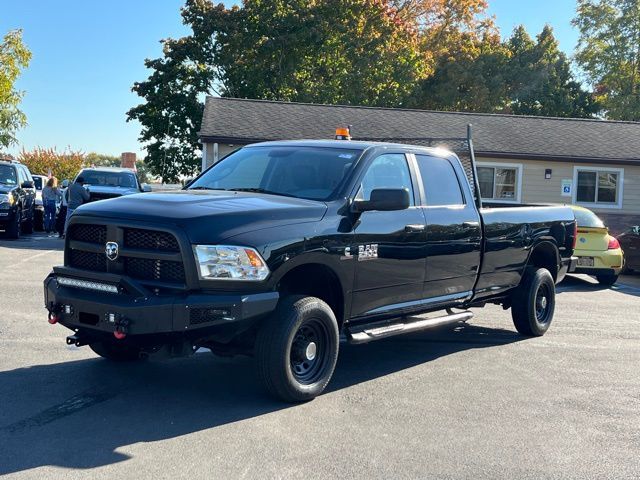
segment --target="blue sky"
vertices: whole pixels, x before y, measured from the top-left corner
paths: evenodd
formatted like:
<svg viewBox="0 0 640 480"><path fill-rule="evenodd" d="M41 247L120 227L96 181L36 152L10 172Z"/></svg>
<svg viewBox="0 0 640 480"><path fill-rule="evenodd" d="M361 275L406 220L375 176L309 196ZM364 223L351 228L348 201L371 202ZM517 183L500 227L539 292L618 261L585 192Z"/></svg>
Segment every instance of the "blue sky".
<svg viewBox="0 0 640 480"><path fill-rule="evenodd" d="M11 29L23 28L25 41L33 54L32 62L19 81L18 87L27 92L22 106L30 125L18 133L19 147L10 149L15 154L21 146L28 148L36 146L65 148L119 155L123 151L143 152L138 140L139 124L125 121L127 110L140 102L130 89L134 82L143 80L149 75L143 64L145 58L155 58L161 54L160 39L188 34L179 14L183 0L120 0L98 1L76 0L0 0L0 36ZM516 25L523 23L534 36L548 23L554 28L562 49L571 55L577 40L577 34L570 24L575 12L575 0L489 0L491 14L495 15L503 36L508 36Z"/></svg>

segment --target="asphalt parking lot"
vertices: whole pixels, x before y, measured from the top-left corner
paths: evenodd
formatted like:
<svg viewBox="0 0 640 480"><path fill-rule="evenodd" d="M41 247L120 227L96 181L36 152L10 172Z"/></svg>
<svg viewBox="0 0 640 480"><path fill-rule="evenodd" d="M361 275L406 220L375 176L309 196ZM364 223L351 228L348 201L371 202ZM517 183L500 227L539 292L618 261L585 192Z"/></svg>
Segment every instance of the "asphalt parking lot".
<svg viewBox="0 0 640 480"><path fill-rule="evenodd" d="M18 478L294 478L532 478L640 478L640 277L623 277L614 288L603 288L587 277L572 277L560 285L555 320L549 332L543 338L525 339L515 333L509 314L496 306L482 309L468 325L402 337L360 346L342 344L337 370L328 392L310 403L292 406L272 401L257 387L251 358L219 359L204 351L186 359L128 365L109 364L87 349L65 346L66 328L47 324L42 295L42 281L53 264L62 263L62 241L37 235L14 242L0 240L0 299L0 475Z"/></svg>

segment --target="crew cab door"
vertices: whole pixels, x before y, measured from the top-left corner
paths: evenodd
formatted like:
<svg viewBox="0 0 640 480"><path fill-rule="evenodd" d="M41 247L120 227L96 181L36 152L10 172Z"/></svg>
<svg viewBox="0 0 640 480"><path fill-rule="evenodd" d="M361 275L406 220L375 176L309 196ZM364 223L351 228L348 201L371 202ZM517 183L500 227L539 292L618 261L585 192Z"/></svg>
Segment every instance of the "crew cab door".
<svg viewBox="0 0 640 480"><path fill-rule="evenodd" d="M424 214L426 219L426 272L423 295L425 299L442 300L465 298L471 294L480 267L482 238L480 218L469 189L464 187L467 183L459 163L448 158L416 154L417 171Z"/></svg>
<svg viewBox="0 0 640 480"><path fill-rule="evenodd" d="M425 220L422 208L416 206L417 198L414 187L415 176L411 173L407 157L404 153L385 153L373 159L363 175L355 198L368 200L372 190L380 188L408 188L410 195L410 207L404 210L394 211L364 211L356 221L350 254L355 258L355 273L351 317L376 314L384 314L400 308L407 302L413 302L421 299L425 269Z"/></svg>

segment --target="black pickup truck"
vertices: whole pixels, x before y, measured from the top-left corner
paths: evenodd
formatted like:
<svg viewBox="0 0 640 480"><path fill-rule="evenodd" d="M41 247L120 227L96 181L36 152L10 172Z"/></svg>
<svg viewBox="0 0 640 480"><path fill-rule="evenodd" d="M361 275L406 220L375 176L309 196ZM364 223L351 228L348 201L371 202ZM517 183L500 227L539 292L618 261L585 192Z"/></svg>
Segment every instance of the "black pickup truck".
<svg viewBox="0 0 640 480"><path fill-rule="evenodd" d="M537 207L481 208L457 155L442 150L406 145L349 141L290 141L255 144L239 149L200 175L184 190L172 193L151 193L95 202L81 207L72 216L65 245L64 266L55 267L45 281L45 301L50 323L59 323L73 331L66 343L89 346L99 355L115 361L136 360L152 355L184 355L204 347L219 355L254 354L259 377L272 394L286 401L308 401L322 392L330 380L337 360L341 333L349 342L360 343L443 324L468 321L473 315L468 309L495 302L511 309L514 325L522 335L543 336L552 321L555 303L555 283L561 280L571 263L577 227L569 207Z"/></svg>

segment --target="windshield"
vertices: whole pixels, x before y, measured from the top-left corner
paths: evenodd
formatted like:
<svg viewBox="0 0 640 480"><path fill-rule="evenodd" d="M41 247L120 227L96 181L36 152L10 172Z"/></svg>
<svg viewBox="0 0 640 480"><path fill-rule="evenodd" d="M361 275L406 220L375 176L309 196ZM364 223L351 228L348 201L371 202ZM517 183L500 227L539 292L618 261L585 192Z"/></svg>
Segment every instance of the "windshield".
<svg viewBox="0 0 640 480"><path fill-rule="evenodd" d="M208 170L187 189L204 189L250 191L275 194L315 200L327 200L333 196L341 182L351 170L361 151L353 149L293 146L270 146L266 147L248 147L235 152Z"/></svg>
<svg viewBox="0 0 640 480"><path fill-rule="evenodd" d="M137 183L135 175L133 173L121 172L113 172L93 170L85 170L80 173L84 180L84 184L113 187L133 188L137 188Z"/></svg>
<svg viewBox="0 0 640 480"><path fill-rule="evenodd" d="M5 165L0 165L0 184L9 185L17 185L17 177L15 168L13 166Z"/></svg>
<svg viewBox="0 0 640 480"><path fill-rule="evenodd" d="M587 210L578 209L574 209L574 213L578 227L593 228L604 228L605 226L601 219L591 211Z"/></svg>

